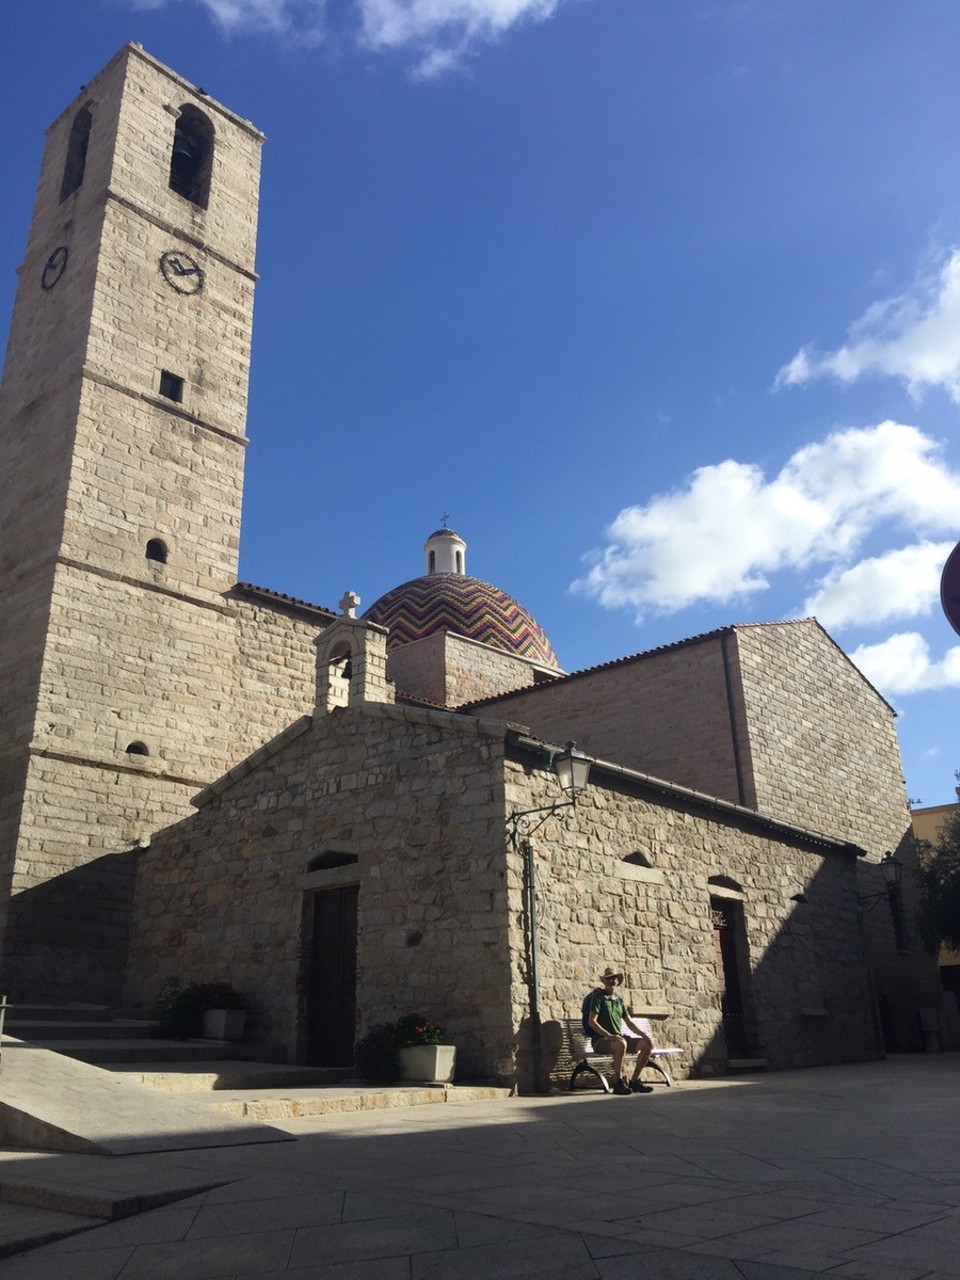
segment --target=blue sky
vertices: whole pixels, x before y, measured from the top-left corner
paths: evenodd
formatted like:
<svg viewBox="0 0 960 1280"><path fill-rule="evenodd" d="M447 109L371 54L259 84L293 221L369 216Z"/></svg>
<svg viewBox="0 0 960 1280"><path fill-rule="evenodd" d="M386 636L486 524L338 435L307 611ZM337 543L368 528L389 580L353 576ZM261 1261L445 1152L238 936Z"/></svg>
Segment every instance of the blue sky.
<svg viewBox="0 0 960 1280"><path fill-rule="evenodd" d="M468 572L510 590L542 623L569 670L725 625L815 614L896 708L909 794L930 805L951 800L960 757L960 641L939 610L939 569L960 535L960 5L950 0L225 0L7 0L0 8L5 177L0 219L0 325L5 336L46 127L125 40L133 40L266 131L241 577L331 607L350 587L368 603L422 570L422 542L444 515L468 541Z"/></svg>

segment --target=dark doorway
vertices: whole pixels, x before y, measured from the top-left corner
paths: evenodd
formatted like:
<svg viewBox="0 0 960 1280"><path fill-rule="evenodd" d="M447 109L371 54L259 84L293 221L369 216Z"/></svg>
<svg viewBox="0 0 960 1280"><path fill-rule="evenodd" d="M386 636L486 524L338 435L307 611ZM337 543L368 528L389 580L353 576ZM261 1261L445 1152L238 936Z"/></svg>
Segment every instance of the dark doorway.
<svg viewBox="0 0 960 1280"><path fill-rule="evenodd" d="M357 923L358 885L312 893L312 933L308 987L307 1061L312 1066L352 1066L355 1030Z"/></svg>
<svg viewBox="0 0 960 1280"><path fill-rule="evenodd" d="M717 978L727 1058L745 1058L750 1056L745 1014L744 971L746 945L741 902L731 899L711 897L710 902L715 949Z"/></svg>

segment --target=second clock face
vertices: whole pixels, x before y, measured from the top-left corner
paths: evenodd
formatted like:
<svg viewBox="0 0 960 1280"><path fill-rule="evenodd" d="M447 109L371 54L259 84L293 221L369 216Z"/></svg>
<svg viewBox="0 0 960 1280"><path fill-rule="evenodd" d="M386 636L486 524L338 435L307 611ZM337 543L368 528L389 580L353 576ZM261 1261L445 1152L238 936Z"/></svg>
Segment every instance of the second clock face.
<svg viewBox="0 0 960 1280"><path fill-rule="evenodd" d="M61 245L51 253L44 266L41 277L41 286L46 291L52 289L64 273L68 258L68 250L66 246Z"/></svg>
<svg viewBox="0 0 960 1280"><path fill-rule="evenodd" d="M196 294L202 290L206 278L203 269L194 258L180 250L172 250L164 253L160 259L160 271L167 284L181 294Z"/></svg>

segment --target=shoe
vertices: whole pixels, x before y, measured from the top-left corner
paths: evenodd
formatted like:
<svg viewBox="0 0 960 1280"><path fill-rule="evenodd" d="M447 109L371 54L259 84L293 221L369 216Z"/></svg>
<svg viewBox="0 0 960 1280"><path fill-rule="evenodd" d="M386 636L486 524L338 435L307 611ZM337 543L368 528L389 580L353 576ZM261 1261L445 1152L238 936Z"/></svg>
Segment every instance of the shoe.
<svg viewBox="0 0 960 1280"><path fill-rule="evenodd" d="M618 1079L614 1081L612 1088L614 1094L624 1096L628 1096L632 1091L625 1081L621 1079Z"/></svg>
<svg viewBox="0 0 960 1280"><path fill-rule="evenodd" d="M652 1093L654 1091L653 1087L638 1081L639 1082L631 1082L628 1087L628 1091L638 1094Z"/></svg>

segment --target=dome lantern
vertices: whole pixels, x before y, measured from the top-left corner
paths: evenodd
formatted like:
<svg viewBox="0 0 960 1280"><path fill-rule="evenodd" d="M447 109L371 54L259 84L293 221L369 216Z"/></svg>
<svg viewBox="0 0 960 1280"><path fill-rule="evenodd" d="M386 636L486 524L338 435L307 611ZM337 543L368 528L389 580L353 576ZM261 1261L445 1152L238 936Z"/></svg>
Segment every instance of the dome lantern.
<svg viewBox="0 0 960 1280"><path fill-rule="evenodd" d="M444 573L465 574L465 559L466 543L456 532L446 527L442 527L431 534L424 545L426 561L425 575Z"/></svg>

